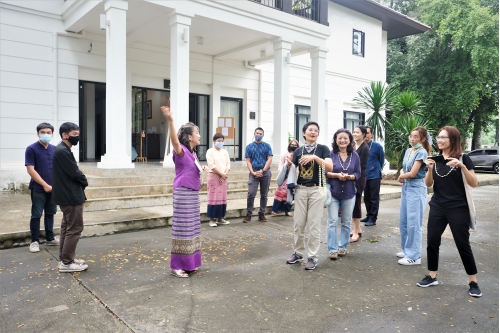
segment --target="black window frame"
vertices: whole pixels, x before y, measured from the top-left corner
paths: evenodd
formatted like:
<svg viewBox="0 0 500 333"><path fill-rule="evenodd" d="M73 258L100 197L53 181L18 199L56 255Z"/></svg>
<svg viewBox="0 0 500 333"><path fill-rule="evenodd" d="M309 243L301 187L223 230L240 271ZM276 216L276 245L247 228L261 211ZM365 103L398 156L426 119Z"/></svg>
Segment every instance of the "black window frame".
<svg viewBox="0 0 500 333"><path fill-rule="evenodd" d="M352 42L352 54L358 56L365 58L365 33L359 30L355 29L353 29ZM357 53L355 53L355 47L354 49L355 41L354 37L356 33L359 33L361 37L361 54Z"/></svg>
<svg viewBox="0 0 500 333"><path fill-rule="evenodd" d="M344 110L343 113L343 128L348 129L346 121L350 120L351 121L359 121L359 124L355 126L354 127L361 125L364 125L366 120L366 114L363 112L352 111L348 110ZM355 113L362 116L362 119L356 118L347 118L347 113Z"/></svg>
<svg viewBox="0 0 500 333"><path fill-rule="evenodd" d="M294 121L295 133L295 139L299 141L299 144L302 140L303 142L302 133L302 128L299 128L298 124L301 116L307 116L308 118L306 122L311 121L311 106L295 104L294 107L294 117L295 123ZM304 108L309 108L310 112L309 114L301 113L299 113L299 107Z"/></svg>

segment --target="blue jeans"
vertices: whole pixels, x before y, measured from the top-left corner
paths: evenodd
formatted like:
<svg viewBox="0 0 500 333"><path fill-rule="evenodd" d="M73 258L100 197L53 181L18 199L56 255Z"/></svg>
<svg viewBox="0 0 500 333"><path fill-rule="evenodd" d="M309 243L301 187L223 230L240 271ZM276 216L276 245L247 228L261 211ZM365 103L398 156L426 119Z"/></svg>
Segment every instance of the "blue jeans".
<svg viewBox="0 0 500 333"><path fill-rule="evenodd" d="M422 226L427 194L427 187L425 186L424 179L406 179L402 187L402 191L400 213L400 224L401 246L403 252L406 258L415 260L421 257L422 247Z"/></svg>
<svg viewBox="0 0 500 333"><path fill-rule="evenodd" d="M31 211L30 228L31 234L31 242L36 242L40 243L39 239L40 235L40 221L43 211L45 211L44 218L45 239L49 241L54 239L53 227L54 223L54 216L57 211L57 206L51 203L51 193L43 192L37 192L32 190L31 193L32 208Z"/></svg>
<svg viewBox="0 0 500 333"><path fill-rule="evenodd" d="M346 250L349 242L352 219L352 215L356 198L354 195L352 198L339 200L332 196L331 204L328 207L327 237L328 249L329 253L337 252L339 248ZM340 242L338 241L337 230L338 212L340 207L341 213L341 223Z"/></svg>

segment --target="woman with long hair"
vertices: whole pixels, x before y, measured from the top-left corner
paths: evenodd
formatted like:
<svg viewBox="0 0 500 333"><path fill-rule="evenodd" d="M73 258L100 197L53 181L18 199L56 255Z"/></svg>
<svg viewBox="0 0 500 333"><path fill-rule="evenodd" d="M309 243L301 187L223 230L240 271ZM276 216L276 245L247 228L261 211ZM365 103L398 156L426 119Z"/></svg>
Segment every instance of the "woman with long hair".
<svg viewBox="0 0 500 333"><path fill-rule="evenodd" d="M286 260L287 264L294 264L303 260L304 255L307 255L307 262L304 268L307 270L314 270L317 266L318 256L320 244L320 233L325 197L320 188L324 179L324 172L332 171L332 162L328 147L317 142L320 129L319 125L315 122L307 122L302 129L303 136L305 140L305 145L295 150L292 157L287 160L288 167L294 167L298 166L299 170L297 178L297 185L294 199L295 203L294 220L294 252L291 257ZM306 244L304 233L306 229L308 233Z"/></svg>
<svg viewBox="0 0 500 333"><path fill-rule="evenodd" d="M292 217L294 215L290 212L291 210L291 205L287 201L288 191L287 184L286 180L281 186L277 186L275 192L274 196L274 200L272 209L271 216L276 216L277 212L284 211L286 216ZM287 159L291 159L294 151L299 147L299 142L293 138L290 142L285 153L281 156L278 169L279 170L287 163Z"/></svg>
<svg viewBox="0 0 500 333"><path fill-rule="evenodd" d="M176 175L174 181L173 204L172 231L172 244L170 266L171 274L180 278L185 278L189 277L189 273L196 271L201 265L201 239L200 216L200 206L199 191L201 187L201 171L207 167L201 168L194 148L200 144L200 136L198 127L192 123L188 123L184 125L178 130L177 135L172 114L168 106L162 106L161 110L168 122L170 137L173 148L173 159L175 166Z"/></svg>
<svg viewBox="0 0 500 333"><path fill-rule="evenodd" d="M331 193L332 197L330 205L328 207L327 240L329 255L330 260L336 260L338 256L341 257L347 255L347 246L349 242L349 237L351 229L352 215L356 199L356 182L361 176L361 168L359 156L354 150L353 145L353 137L349 130L345 129L340 129L333 135L332 150L330 154L334 169L330 172L326 172L327 179L331 187ZM338 212L340 208L341 212L341 224L340 241L337 235L337 224L339 217Z"/></svg>
<svg viewBox="0 0 500 333"><path fill-rule="evenodd" d="M227 198L228 180L230 168L230 159L227 150L223 149L224 145L224 136L220 133L216 133L213 137L214 147L207 150L206 156L207 164L209 171L207 177L207 216L209 219L209 226L213 227L217 227L218 224L230 224L230 222L225 220L227 204Z"/></svg>
<svg viewBox="0 0 500 333"><path fill-rule="evenodd" d="M399 221L402 251L396 254L399 258L398 263L402 265L417 265L421 264L422 241L422 226L427 194L427 188L424 182L424 178L426 173L426 166L424 162L431 150L430 136L424 127L419 126L410 131L409 141L411 148L407 149L404 156L403 163L398 180L402 184L402 190Z"/></svg>
<svg viewBox="0 0 500 333"><path fill-rule="evenodd" d="M352 219L353 225L350 237L351 237L350 242L357 242L358 238L362 236L362 231L360 227L360 220L362 216L362 211L361 204L362 196L366 183L366 167L368 159L370 152L368 145L365 141L367 130L365 126L359 125L354 129L352 134L356 151L360 159L361 172L361 176L357 179L356 184L356 198L354 208L352 215Z"/></svg>
<svg viewBox="0 0 500 333"><path fill-rule="evenodd" d="M456 245L469 280L469 295L480 298L482 294L477 282L477 268L470 244L469 237L470 216L466 193L465 186L478 187L478 182L474 170L474 165L467 154L462 154L460 133L454 126L445 126L440 129L436 138L437 144L441 158L427 158L425 162L428 168L425 178L425 183L428 187L433 186L434 193L429 203L430 207L427 230L427 253L429 274L416 284L421 287L433 286L438 284L437 275L441 237L447 225L449 225Z"/></svg>

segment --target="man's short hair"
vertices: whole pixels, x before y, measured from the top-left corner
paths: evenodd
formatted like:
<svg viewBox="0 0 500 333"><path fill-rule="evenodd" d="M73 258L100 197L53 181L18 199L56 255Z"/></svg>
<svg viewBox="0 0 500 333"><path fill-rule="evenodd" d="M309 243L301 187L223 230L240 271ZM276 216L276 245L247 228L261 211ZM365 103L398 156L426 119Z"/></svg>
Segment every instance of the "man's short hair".
<svg viewBox="0 0 500 333"><path fill-rule="evenodd" d="M371 126L365 125L366 129L370 129L370 133L373 134L373 130Z"/></svg>
<svg viewBox="0 0 500 333"><path fill-rule="evenodd" d="M263 128L259 127L258 127L254 130L254 134L257 130L261 130L264 134L264 132Z"/></svg>
<svg viewBox="0 0 500 333"><path fill-rule="evenodd" d="M44 122L38 125L36 129L38 134L40 130L48 128L51 129L52 133L54 132L54 128L50 123Z"/></svg>
<svg viewBox="0 0 500 333"><path fill-rule="evenodd" d="M59 133L62 139L62 134L65 133L69 135L70 132L74 130L78 130L80 129L78 125L74 123L70 122L65 122L60 126Z"/></svg>

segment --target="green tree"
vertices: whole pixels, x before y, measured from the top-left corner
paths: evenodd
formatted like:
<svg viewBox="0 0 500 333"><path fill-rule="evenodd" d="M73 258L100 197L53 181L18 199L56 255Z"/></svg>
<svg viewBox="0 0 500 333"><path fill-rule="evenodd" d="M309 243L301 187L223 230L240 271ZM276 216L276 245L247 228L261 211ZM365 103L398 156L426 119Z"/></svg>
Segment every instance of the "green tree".
<svg viewBox="0 0 500 333"><path fill-rule="evenodd" d="M390 110L394 102L396 91L397 90L379 81L377 82L371 82L369 86L364 88L358 92L358 96L353 99L355 103L355 108L361 108L370 110L371 114L366 121L366 124L372 127L374 138L384 138L384 132L386 120L385 119L384 112Z"/></svg>
<svg viewBox="0 0 500 333"><path fill-rule="evenodd" d="M388 82L402 90L409 90L417 92L428 107L423 112L426 118L431 120L433 127L438 128L444 125L452 125L458 127L465 139L471 132L480 133L480 129L498 114L498 103L492 103L497 100L498 74L498 4L491 0L416 0L416 6L411 8L411 15L432 27L428 32L392 41L388 44ZM403 0L394 0L394 6L404 4Z"/></svg>

